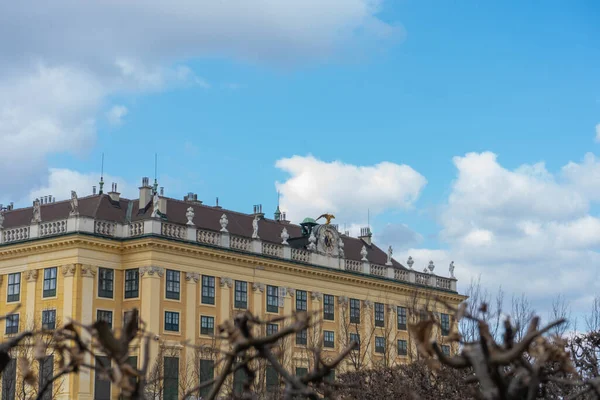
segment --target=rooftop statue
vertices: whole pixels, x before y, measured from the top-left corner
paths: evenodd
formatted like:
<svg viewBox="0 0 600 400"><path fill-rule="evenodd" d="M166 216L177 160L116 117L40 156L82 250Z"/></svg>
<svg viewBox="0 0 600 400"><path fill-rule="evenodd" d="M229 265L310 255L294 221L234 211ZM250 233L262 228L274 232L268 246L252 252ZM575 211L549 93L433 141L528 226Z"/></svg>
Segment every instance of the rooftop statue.
<svg viewBox="0 0 600 400"><path fill-rule="evenodd" d="M335 216L331 214L323 214L316 219L317 220L324 218L326 219L326 225L329 225L331 221L331 220L335 218Z"/></svg>

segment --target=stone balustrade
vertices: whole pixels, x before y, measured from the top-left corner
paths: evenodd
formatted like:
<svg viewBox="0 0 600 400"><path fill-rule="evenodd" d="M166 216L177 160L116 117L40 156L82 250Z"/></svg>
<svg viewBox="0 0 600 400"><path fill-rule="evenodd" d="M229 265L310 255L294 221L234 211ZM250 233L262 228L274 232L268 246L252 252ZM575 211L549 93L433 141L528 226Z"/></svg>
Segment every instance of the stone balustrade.
<svg viewBox="0 0 600 400"><path fill-rule="evenodd" d="M207 245L234 249L239 251L256 253L306 264L320 265L331 268L335 268L356 273L371 275L392 280L425 286L443 290L456 291L457 280L453 277L448 278L425 272L418 272L411 269L396 268L390 265L382 265L361 261L340 258L338 262L331 259L324 263L324 257L312 251L304 249L291 248L288 244L273 243L230 234L226 229L219 232L195 228L195 226L175 224L157 219L153 219L122 224L112 221L94 220L88 217L73 216L65 220L49 221L15 228L0 230L0 245L11 244L32 239L79 232L114 238L134 238L149 235L162 236L178 240L195 242Z"/></svg>
<svg viewBox="0 0 600 400"><path fill-rule="evenodd" d="M67 220L60 220L56 221L41 223L39 225L39 237L48 236L61 234L67 232Z"/></svg>

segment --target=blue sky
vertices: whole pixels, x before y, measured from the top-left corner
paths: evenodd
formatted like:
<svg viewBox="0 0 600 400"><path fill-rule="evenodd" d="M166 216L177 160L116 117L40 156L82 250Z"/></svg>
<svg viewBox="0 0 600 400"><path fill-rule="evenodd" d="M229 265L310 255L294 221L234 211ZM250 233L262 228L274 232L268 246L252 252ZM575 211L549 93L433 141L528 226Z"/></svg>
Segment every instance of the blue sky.
<svg viewBox="0 0 600 400"><path fill-rule="evenodd" d="M159 154L159 178L168 196L179 197L191 190L210 205L218 196L223 207L249 212L253 204L261 203L268 214L276 208L278 181L288 213L297 218L333 210L341 216L336 222L355 228L366 223L367 209L372 209L371 225L382 246L393 245L401 262L410 253L425 265L431 257L446 274L448 260L454 260L462 283L481 273L490 287L500 284L517 294L524 288L506 271L521 271L537 282L532 296L540 307L552 295L548 280L534 278L544 267L547 274L558 276L568 258L592 281L597 274L598 242L586 240L555 249L581 223L592 236L600 229L596 219L600 188L600 161L592 155L597 154L596 125L600 123L600 7L594 1L460 2L354 0L346 2L290 2L287 8L269 0L256 2L257 12L235 8L215 11L208 3L173 2L173 16L158 12L166 5L151 5L147 14L157 11L159 29L152 19L128 20L134 13L110 1L106 13L81 5L64 16L55 33L24 24L11 33L19 47L0 39L0 87L8 88L0 99L0 110L16 109L57 126L29 145L9 140L5 156L14 166L26 149L34 149L34 174L16 173L15 182L0 181L0 200L26 203L41 192L66 198L70 184L84 194L99 172L101 153L105 153L105 173L125 187L124 194L134 193L141 176L153 174L154 152ZM406 166L416 173L384 172L379 186L361 184L359 166L374 167L383 162ZM588 304L598 288L593 282L582 289L569 282L560 288L576 306ZM296 157L292 168L316 179L312 189L298 184L275 162ZM6 118L0 113L0 135L35 137L30 128ZM516 230L534 241L540 253L524 252L519 238L511 234ZM14 5L5 16L15 20L27 16L26 6ZM349 166L338 180L334 167L334 160ZM201 23L204 13L215 18L215 26ZM116 106L125 111L121 116L106 117ZM97 15L88 31L84 23L89 15ZM55 11L48 9L37 17L50 19ZM121 19L105 15L119 15L132 24L123 29ZM29 90L35 99L35 110L27 102ZM311 170L309 154L321 163ZM60 48L50 42L56 37L65 45ZM512 193L507 201L493 202L507 193ZM521 210L531 210L531 215L515 217ZM310 193L310 202L297 194ZM58 179L59 172L75 174ZM36 84L12 85L20 80ZM71 39L73 31L83 39Z"/></svg>

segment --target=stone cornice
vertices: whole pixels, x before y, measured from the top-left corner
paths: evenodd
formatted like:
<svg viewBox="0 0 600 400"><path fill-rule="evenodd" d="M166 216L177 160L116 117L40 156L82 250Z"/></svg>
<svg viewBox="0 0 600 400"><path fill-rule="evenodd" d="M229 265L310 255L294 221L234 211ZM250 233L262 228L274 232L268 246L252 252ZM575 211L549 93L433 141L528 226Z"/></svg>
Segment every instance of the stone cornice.
<svg viewBox="0 0 600 400"><path fill-rule="evenodd" d="M318 266L307 265L294 262L281 261L267 257L249 254L230 249L219 248L199 243L183 243L178 241L156 236L148 236L125 239L114 239L98 237L94 235L82 233L75 233L51 238L37 239L6 246L0 246L0 260L41 253L72 248L86 248L110 252L116 254L132 254L151 250L155 250L178 255L187 255L243 264L250 266L264 266L265 270L285 272L311 277L321 281L330 279L347 284L355 284L369 287L375 290L388 290L403 294L413 294L415 290L442 300L459 302L465 300L466 296L453 292L406 282L396 281L387 278Z"/></svg>

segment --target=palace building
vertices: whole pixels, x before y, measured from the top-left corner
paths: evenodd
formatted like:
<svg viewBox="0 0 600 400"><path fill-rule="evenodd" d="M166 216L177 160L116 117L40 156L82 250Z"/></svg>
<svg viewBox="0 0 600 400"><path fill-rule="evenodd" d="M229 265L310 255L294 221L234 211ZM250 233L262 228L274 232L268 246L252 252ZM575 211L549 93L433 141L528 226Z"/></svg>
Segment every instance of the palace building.
<svg viewBox="0 0 600 400"><path fill-rule="evenodd" d="M370 228L363 228L359 237L352 237L326 221L320 224L310 217L298 224L290 223L278 207L272 219L264 215L261 206L254 206L253 213L246 214L203 204L192 192L180 200L166 197L144 177L136 200L121 198L114 183L111 192L79 197L73 192L70 200L56 201L51 197L36 200L31 208L15 209L11 206L0 211L0 313L10 314L0 325L3 340L23 330L35 327L51 328L72 319L88 325L97 319L107 321L115 329L120 329L128 311L137 308L148 330L156 335L150 349L150 357L165 373L158 397L170 400L182 395L183 380L194 383L212 378L219 371L213 351L203 352L181 345L184 341L210 348L226 348L214 338L219 325L241 311L247 310L264 319L288 315L296 311L316 311L321 316L319 326L292 336L282 350L288 370L301 374L309 370L313 360L307 349L316 345L322 346L324 356L332 357L352 340L360 341L360 349L353 352L336 373L380 364L389 365L411 361L417 353L406 326L432 312L439 320L438 333L444 352L456 351L445 339L456 326L444 304L456 306L466 298L458 293L452 264L448 276L436 275L433 261L421 260L420 269L410 257L405 266L393 258L391 247L385 250L373 243ZM118 399L118 389L92 371L64 377L54 391L59 399ZM2 399L14 399L14 392L20 390L19 367L14 363L2 376ZM267 365L257 385L278 385L278 375ZM40 379L57 367L50 354L39 366ZM130 361L137 366L143 358L143 348L132 348ZM266 334L278 331L285 321L266 325ZM229 387L239 391L240 377L236 374Z"/></svg>

